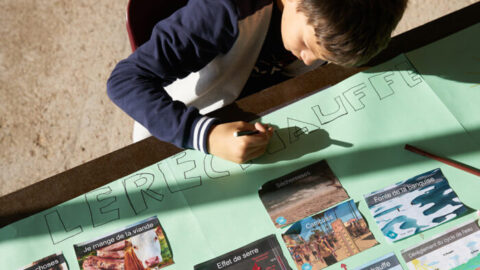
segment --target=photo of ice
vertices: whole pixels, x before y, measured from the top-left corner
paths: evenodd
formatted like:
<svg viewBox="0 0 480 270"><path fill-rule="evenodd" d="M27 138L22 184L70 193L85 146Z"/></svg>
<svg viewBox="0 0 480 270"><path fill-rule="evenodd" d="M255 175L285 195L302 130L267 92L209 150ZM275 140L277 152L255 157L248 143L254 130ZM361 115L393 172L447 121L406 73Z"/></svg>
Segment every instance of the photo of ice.
<svg viewBox="0 0 480 270"><path fill-rule="evenodd" d="M469 213L470 209L463 204L450 186L440 169L436 169L364 196L372 214L383 233L390 241L396 241L429 229L460 216Z"/></svg>

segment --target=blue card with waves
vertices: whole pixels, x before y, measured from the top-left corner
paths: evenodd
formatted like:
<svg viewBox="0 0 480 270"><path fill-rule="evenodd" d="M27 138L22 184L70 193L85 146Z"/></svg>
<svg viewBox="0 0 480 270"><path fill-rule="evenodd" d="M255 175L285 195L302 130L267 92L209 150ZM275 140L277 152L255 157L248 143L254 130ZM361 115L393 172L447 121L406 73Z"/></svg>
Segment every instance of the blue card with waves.
<svg viewBox="0 0 480 270"><path fill-rule="evenodd" d="M462 203L447 181L440 169L434 169L434 170L421 174L383 189L373 192L364 196L368 206L376 222L387 239L391 241L397 241L437 226L455 218L469 213L472 211Z"/></svg>

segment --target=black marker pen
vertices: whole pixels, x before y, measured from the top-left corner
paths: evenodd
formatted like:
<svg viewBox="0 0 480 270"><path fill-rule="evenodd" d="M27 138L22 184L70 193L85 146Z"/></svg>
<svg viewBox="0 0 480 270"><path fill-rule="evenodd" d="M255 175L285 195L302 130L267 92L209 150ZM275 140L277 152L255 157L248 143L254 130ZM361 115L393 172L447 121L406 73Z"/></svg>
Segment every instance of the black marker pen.
<svg viewBox="0 0 480 270"><path fill-rule="evenodd" d="M249 131L238 131L234 132L233 136L234 135L236 137L242 136L249 135L259 134L260 132L257 130L251 130Z"/></svg>

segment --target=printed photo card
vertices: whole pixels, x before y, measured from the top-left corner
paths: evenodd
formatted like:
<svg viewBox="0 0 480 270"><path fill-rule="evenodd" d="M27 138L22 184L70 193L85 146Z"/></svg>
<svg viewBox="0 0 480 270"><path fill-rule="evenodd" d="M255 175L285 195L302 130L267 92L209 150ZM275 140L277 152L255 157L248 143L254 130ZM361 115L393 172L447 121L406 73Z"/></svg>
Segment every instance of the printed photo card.
<svg viewBox="0 0 480 270"><path fill-rule="evenodd" d="M457 227L451 230L417 246L402 251L402 255L407 264L408 268L412 270L423 269L436 269L440 270L447 269L479 269L480 265L480 229L478 223L478 219L474 221Z"/></svg>
<svg viewBox="0 0 480 270"><path fill-rule="evenodd" d="M31 264L27 266L21 268L18 270L67 270L69 269L65 260L63 253L58 253L46 257L34 262Z"/></svg>
<svg viewBox="0 0 480 270"><path fill-rule="evenodd" d="M251 243L245 246L208 261L194 266L194 270L275 270L291 270L282 252L277 239L275 235L271 235Z"/></svg>
<svg viewBox="0 0 480 270"><path fill-rule="evenodd" d="M394 253L390 253L386 255L374 260L354 269L355 270L403 270L403 269L398 259L395 255Z"/></svg>
<svg viewBox="0 0 480 270"><path fill-rule="evenodd" d="M366 222L358 210L353 200L349 200L318 214L301 220L293 224L282 236L285 243L296 265L297 269L302 270L315 270L324 268L378 244L373 235L370 231Z"/></svg>
<svg viewBox="0 0 480 270"><path fill-rule="evenodd" d="M397 241L437 226L448 221L471 212L471 209L464 206L450 186L440 169L435 169L383 189L371 193L364 196L368 206L376 222L379 226L382 232L389 241Z"/></svg>
<svg viewBox="0 0 480 270"><path fill-rule="evenodd" d="M75 250L80 269L85 270L124 269L133 270L158 269L173 264L173 256L166 237L157 217L152 217L110 234L90 241L74 245Z"/></svg>
<svg viewBox="0 0 480 270"><path fill-rule="evenodd" d="M453 270L462 270L469 269L476 270L480 269L480 256L478 253L477 256L476 256L470 260L466 263L454 268L451 269Z"/></svg>
<svg viewBox="0 0 480 270"><path fill-rule="evenodd" d="M349 198L343 187L325 160L315 163L273 180L266 183L259 189L259 196L275 226L279 228L286 226L306 217L324 210L333 205Z"/></svg>

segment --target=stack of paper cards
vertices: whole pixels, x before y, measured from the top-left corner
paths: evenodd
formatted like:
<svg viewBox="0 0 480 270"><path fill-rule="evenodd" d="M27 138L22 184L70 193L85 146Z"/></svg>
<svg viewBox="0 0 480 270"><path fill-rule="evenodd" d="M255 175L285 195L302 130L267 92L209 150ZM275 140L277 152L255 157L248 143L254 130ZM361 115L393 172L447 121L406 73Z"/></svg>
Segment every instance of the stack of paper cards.
<svg viewBox="0 0 480 270"><path fill-rule="evenodd" d="M435 169L407 180L369 194L365 196L367 204L374 218L381 229L383 234L391 241L396 241L429 229L469 212L469 210L459 199L449 185L447 180L443 175L440 169Z"/></svg>
<svg viewBox="0 0 480 270"><path fill-rule="evenodd" d="M264 184L259 191L259 195L269 215L276 227L282 227L319 212L350 197L348 195L331 169L325 160L321 161L300 169Z"/></svg>
<svg viewBox="0 0 480 270"><path fill-rule="evenodd" d="M377 244L377 242L370 231L366 222L359 212L353 200L349 200L314 216L306 218L295 223L282 236L290 253L294 260L296 265L299 270L312 269L321 269L360 252Z"/></svg>

